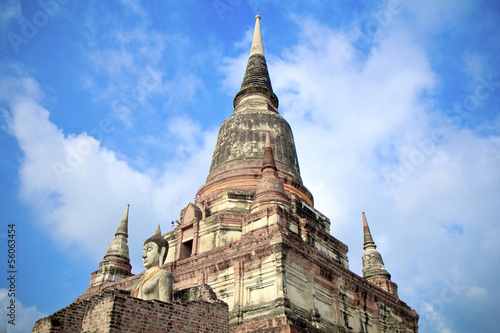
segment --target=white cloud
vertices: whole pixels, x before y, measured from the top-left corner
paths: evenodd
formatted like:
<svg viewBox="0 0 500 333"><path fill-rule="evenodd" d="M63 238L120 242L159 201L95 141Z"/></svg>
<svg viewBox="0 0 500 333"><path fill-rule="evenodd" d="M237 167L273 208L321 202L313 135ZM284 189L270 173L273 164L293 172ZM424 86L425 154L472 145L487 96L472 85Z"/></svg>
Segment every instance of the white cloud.
<svg viewBox="0 0 500 333"><path fill-rule="evenodd" d="M146 12L142 6L135 0L121 0L121 3L132 13L141 17L146 17L148 16Z"/></svg>
<svg viewBox="0 0 500 333"><path fill-rule="evenodd" d="M234 46L238 49L242 49L246 51L249 50L253 39L254 28L251 28L245 31L243 39L234 43Z"/></svg>
<svg viewBox="0 0 500 333"><path fill-rule="evenodd" d="M179 33L170 30L166 32L151 28L151 21L142 7L135 0L123 0L118 7L103 5L96 9L92 3L85 7L84 14L86 25L84 32L87 38L80 44L82 59L78 59L86 69L81 75L82 87L89 90L94 99L111 107L110 116L120 121L129 128L133 127L136 118L139 112L158 112L159 110L152 108L150 101L157 96L174 96L167 103L181 99L191 100L202 87L202 81L186 68L185 52L190 46L190 39ZM139 16L131 20L126 20L117 13L122 12L126 15L132 13Z"/></svg>
<svg viewBox="0 0 500 333"><path fill-rule="evenodd" d="M432 30L434 34L448 28L455 29L461 29L465 28L463 21L464 15L474 10L474 1L466 0L459 1L449 0L443 0L438 2L430 0L426 0L417 2L403 0L402 2L408 7L408 11L411 13L410 17L414 18L418 26L418 30L427 32Z"/></svg>
<svg viewBox="0 0 500 333"><path fill-rule="evenodd" d="M48 315L39 312L36 306L25 307L20 300L9 296L9 289L2 289L0 291L0 331L5 330L10 333L21 333L30 332L37 320ZM15 300L13 304L15 308L14 317L9 316L11 310L7 308L11 305L11 300ZM14 320L15 325L9 324L8 320Z"/></svg>
<svg viewBox="0 0 500 333"><path fill-rule="evenodd" d="M381 163L380 158L393 159L404 151L412 148L418 139L424 139L429 129L422 126L427 126L423 108L418 99L422 91L433 87L433 74L430 70L423 53L401 33L393 35L373 51L367 62L346 59L339 51L338 45L345 45L347 37L312 22L306 22L302 39L299 45L287 51L283 61L275 59L272 64L274 85L281 102L280 110L290 122L296 136L304 139L296 139L301 167L305 173L321 170L325 171L315 180L332 184L324 187L324 191L314 191L318 206L329 207L335 200L331 197L353 192L348 190L351 184L340 184L351 181L345 174L364 174L362 181L380 182L380 170L374 168ZM321 141L312 145L312 137L322 137ZM331 164L335 166L336 173L330 173ZM345 202L334 205L346 207ZM337 189L334 194L332 187Z"/></svg>
<svg viewBox="0 0 500 333"><path fill-rule="evenodd" d="M487 296L488 292L489 291L485 288L476 286L471 286L467 292L467 297L472 298L484 298Z"/></svg>
<svg viewBox="0 0 500 333"><path fill-rule="evenodd" d="M222 83L222 89L226 91L231 92L237 93L241 85L246 66L248 59L248 53L246 52L235 58L225 58L222 60L223 66L220 67L219 70L224 76Z"/></svg>
<svg viewBox="0 0 500 333"><path fill-rule="evenodd" d="M176 158L163 163L161 169L146 173L139 172L117 157L114 152L101 146L100 142L88 134L66 135L49 120L49 111L42 107L40 101L41 92L36 82L31 78L5 77L6 93L1 98L9 104L9 130L17 139L24 154L21 170L21 191L23 199L36 209L41 219L39 226L42 230L50 230L50 234L62 248L72 249L73 255L90 254L98 262L102 257L120 221L126 204L130 203L130 242L134 271L141 270L140 256L134 257L133 253L140 254L141 242L152 234L157 223L161 223L165 233L172 219L178 219L179 212L192 198L206 175L206 164L210 159L215 133L201 131L195 122L186 118L178 119L172 123L168 137L184 148L186 154L178 154ZM102 127L104 137L113 127L108 124ZM99 244L94 247L87 244Z"/></svg>
<svg viewBox="0 0 500 333"><path fill-rule="evenodd" d="M436 310L436 305L432 303L425 303L422 309L424 313L420 313L419 326L419 332L426 332L434 328L435 332L444 333L451 333L451 330L447 326L445 319L442 315L443 308L439 305Z"/></svg>
<svg viewBox="0 0 500 333"><path fill-rule="evenodd" d="M109 32L109 39L115 41L118 45L113 44L109 47L104 49L86 48L84 53L93 66L92 70L86 71L82 78L82 86L90 91L95 100L102 101L111 107L111 116L120 120L128 127L132 127L134 114L138 109L145 110L150 108L148 101L153 97L169 89L169 84L160 65L167 37L156 33L148 33L141 27L131 30L117 30ZM169 76L169 80L174 79Z"/></svg>
<svg viewBox="0 0 500 333"><path fill-rule="evenodd" d="M21 6L21 2L14 0L7 0L0 3L0 31L3 35L7 34L7 30L13 21L21 18L22 16Z"/></svg>
<svg viewBox="0 0 500 333"><path fill-rule="evenodd" d="M135 68L133 54L127 50L106 49L104 50L98 50L90 54L89 55L90 60L94 63L98 70L102 70L107 72L107 74L113 76L123 72L124 71L130 71L130 69Z"/></svg>

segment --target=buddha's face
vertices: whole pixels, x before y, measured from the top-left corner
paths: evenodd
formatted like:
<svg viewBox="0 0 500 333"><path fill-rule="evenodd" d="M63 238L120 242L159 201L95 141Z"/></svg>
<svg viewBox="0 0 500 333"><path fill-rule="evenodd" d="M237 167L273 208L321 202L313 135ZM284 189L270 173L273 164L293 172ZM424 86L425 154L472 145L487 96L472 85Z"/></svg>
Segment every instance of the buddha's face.
<svg viewBox="0 0 500 333"><path fill-rule="evenodd" d="M159 262L160 252L159 246L155 243L153 242L149 242L144 245L142 259L143 257L143 263L146 268L157 267L159 266Z"/></svg>

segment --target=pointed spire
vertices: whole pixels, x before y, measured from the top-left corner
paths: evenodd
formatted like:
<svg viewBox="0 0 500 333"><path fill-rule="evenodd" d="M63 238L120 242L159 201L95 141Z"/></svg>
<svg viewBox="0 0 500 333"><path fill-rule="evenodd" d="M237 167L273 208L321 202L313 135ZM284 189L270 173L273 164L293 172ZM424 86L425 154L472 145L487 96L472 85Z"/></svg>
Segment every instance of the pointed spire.
<svg viewBox="0 0 500 333"><path fill-rule="evenodd" d="M369 247L374 249L377 247L376 246L373 240L368 224L366 219L365 212L362 212L363 219L363 223L364 239L363 249L367 249Z"/></svg>
<svg viewBox="0 0 500 333"><path fill-rule="evenodd" d="M385 279L390 280L391 275L386 271L382 257L378 251L376 250L376 246L373 240L367 221L366 217L363 211L363 221L364 243L363 247L364 251L362 255L362 263L363 267L362 270L364 279L371 280Z"/></svg>
<svg viewBox="0 0 500 333"><path fill-rule="evenodd" d="M110 257L111 256L124 259L129 261L129 249L127 244L128 232L128 222L129 204L127 204L125 212L123 217L118 228L114 238L110 245L108 247L106 254L104 258Z"/></svg>
<svg viewBox="0 0 500 333"><path fill-rule="evenodd" d="M261 179L257 185L255 194L254 196L251 210L257 210L261 204L278 203L288 206L290 201L284 189L283 183L278 176L277 168L275 163L273 151L271 145L270 134L268 130L266 133L266 140L261 171Z"/></svg>
<svg viewBox="0 0 500 333"><path fill-rule="evenodd" d="M118 236L118 234L121 234L128 238L128 220L129 208L130 204L127 204L125 212L120 224L115 235L116 236Z"/></svg>
<svg viewBox="0 0 500 333"><path fill-rule="evenodd" d="M262 100L264 107L266 103L270 106L265 108L265 110L270 110L277 113L278 104L278 100L272 89L271 82L269 75L265 57L261 33L260 22L260 15L256 15L256 19L252 44L248 61L242 84L240 90L236 95L233 102L235 113L246 97L255 97Z"/></svg>
<svg viewBox="0 0 500 333"><path fill-rule="evenodd" d="M268 169L272 170L273 173L277 175L277 168L275 163L273 151L272 150L269 131L266 131L266 140L265 144L263 160L263 164L261 170L262 174L262 178L264 175L264 171Z"/></svg>
<svg viewBox="0 0 500 333"><path fill-rule="evenodd" d="M260 54L263 56L265 55L264 52L263 44L262 39L260 25L260 15L258 15L254 18L256 19L253 38L252 43L250 55L251 56L254 54Z"/></svg>
<svg viewBox="0 0 500 333"><path fill-rule="evenodd" d="M99 265L99 269L92 273L91 276L90 286L94 286L120 280L131 276L131 268L129 254L129 250L127 242L128 234L128 222L129 204L127 204L125 212L113 240L109 245L105 254Z"/></svg>
<svg viewBox="0 0 500 333"><path fill-rule="evenodd" d="M160 236L160 237L162 236L159 222L154 235L156 236Z"/></svg>

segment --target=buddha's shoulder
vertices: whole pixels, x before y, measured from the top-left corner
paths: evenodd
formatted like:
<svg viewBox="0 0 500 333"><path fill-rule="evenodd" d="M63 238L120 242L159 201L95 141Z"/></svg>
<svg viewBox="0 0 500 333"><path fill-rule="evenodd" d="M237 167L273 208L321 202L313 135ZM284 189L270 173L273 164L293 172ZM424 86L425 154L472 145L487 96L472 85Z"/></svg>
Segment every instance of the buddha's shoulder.
<svg viewBox="0 0 500 333"><path fill-rule="evenodd" d="M160 270L156 275L160 278L172 277L172 273L169 271L165 271L167 270L160 269Z"/></svg>
<svg viewBox="0 0 500 333"><path fill-rule="evenodd" d="M161 269L150 278L153 280L157 280L161 279L170 278L172 277L172 275L170 271L166 271L166 270Z"/></svg>

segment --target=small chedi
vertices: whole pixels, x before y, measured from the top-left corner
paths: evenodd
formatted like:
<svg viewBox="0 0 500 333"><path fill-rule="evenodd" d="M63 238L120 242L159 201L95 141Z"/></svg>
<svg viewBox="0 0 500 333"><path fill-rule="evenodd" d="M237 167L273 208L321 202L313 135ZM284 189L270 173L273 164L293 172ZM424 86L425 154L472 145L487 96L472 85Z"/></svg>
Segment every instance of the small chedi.
<svg viewBox="0 0 500 333"><path fill-rule="evenodd" d="M142 256L144 265L146 269L145 273L142 278L135 283L132 288L132 296L147 300L157 300L169 302L172 300L172 292L173 278L171 273L161 269L168 253L168 241L161 236L160 225L158 225L155 234L144 242L143 254Z"/></svg>
<svg viewBox="0 0 500 333"><path fill-rule="evenodd" d="M349 269L348 247L330 233L331 220L314 207L313 195L302 182L293 134L289 124L278 112L278 99L272 88L263 47L259 17L257 15L251 49L241 87L233 99L234 113L223 122L219 132L206 182L194 193L195 200L182 209L175 229L162 235L159 226L154 236L144 241L143 260L146 271L132 275L127 243L128 207L113 240L96 271L92 272L88 289L69 306L36 322L33 332L218 332L244 333L256 332L369 333L418 333L418 314L398 297L397 285L393 282L376 247L364 212L362 218L364 239L361 277Z"/></svg>

